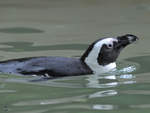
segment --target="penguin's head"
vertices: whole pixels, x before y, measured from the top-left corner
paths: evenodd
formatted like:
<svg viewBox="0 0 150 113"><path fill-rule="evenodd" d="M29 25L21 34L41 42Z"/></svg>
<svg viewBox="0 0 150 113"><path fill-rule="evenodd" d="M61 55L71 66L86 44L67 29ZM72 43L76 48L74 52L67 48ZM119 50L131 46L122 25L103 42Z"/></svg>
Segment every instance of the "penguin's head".
<svg viewBox="0 0 150 113"><path fill-rule="evenodd" d="M81 60L95 73L104 73L109 71L115 68L116 66L116 60L118 57L122 49L126 47L128 45L134 42L138 39L136 36L130 34L126 34L126 35L115 37L109 38L102 38L92 43L83 55L82 54Z"/></svg>

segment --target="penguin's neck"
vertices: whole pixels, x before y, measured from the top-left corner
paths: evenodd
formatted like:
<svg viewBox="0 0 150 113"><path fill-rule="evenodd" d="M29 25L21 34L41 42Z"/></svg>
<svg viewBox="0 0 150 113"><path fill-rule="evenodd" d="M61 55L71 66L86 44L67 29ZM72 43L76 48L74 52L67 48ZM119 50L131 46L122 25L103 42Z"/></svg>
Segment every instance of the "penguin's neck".
<svg viewBox="0 0 150 113"><path fill-rule="evenodd" d="M92 70L94 74L100 74L105 73L111 71L116 68L116 63L115 62L111 63L108 64L104 66L102 65L100 65L96 62L91 62L86 59L85 62L88 67Z"/></svg>
<svg viewBox="0 0 150 113"><path fill-rule="evenodd" d="M98 59L101 48L101 44L102 46L101 42L97 42L99 43L94 43L91 45L89 47L82 56L81 59L93 72L95 74L100 74L108 72L116 68L116 64L115 62L111 62L111 63L105 65L101 65L98 63Z"/></svg>
<svg viewBox="0 0 150 113"><path fill-rule="evenodd" d="M89 68L95 73L93 74L100 74L108 72L116 68L116 63L114 62L110 63L106 65L100 65L98 62L98 54L96 53L100 53L99 52L95 50L94 52L94 50L90 52L88 56L84 59L84 61Z"/></svg>

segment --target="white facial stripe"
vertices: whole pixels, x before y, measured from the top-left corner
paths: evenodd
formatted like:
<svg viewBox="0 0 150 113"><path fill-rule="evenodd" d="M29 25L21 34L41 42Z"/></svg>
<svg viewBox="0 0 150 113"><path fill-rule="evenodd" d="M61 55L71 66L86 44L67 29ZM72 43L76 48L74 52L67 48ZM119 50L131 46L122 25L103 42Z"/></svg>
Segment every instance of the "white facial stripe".
<svg viewBox="0 0 150 113"><path fill-rule="evenodd" d="M101 40L96 43L93 48L89 54L86 58L85 61L86 63L92 70L93 71L97 74L98 74L102 73L107 72L115 68L116 66L116 64L114 63L109 64L105 66L99 65L98 61L97 60L98 56L103 45L104 44L109 45L107 44L112 44L112 46L114 41L118 42L118 40L114 38L107 38L102 40Z"/></svg>

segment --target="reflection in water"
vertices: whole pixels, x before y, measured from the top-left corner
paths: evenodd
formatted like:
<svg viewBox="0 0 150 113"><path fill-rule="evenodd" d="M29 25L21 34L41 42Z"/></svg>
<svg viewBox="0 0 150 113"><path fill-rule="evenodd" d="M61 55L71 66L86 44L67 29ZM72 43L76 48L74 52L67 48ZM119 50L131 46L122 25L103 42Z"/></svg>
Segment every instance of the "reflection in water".
<svg viewBox="0 0 150 113"><path fill-rule="evenodd" d="M92 88L109 88L117 86L119 84L116 82L109 82L108 84L107 80L106 83L99 83L101 82L98 81L102 79L102 78L103 77L99 77L95 75L91 76L88 76L90 77L86 79L88 80L87 87ZM104 82L104 81L105 80L107 79L104 79L103 80L103 82Z"/></svg>
<svg viewBox="0 0 150 113"><path fill-rule="evenodd" d="M41 100L37 100L23 101L12 104L15 106L30 106L33 105L31 106L36 105L42 105L57 104L61 104L73 102L83 102L87 101L86 95L83 95L79 96L67 97L61 98L51 99Z"/></svg>
<svg viewBox="0 0 150 113"><path fill-rule="evenodd" d="M136 70L136 67L134 66L130 66L119 70L116 70L112 72L108 73L104 75L96 75L88 76L87 81L88 79L87 87L92 88L107 88L116 87L117 85L124 84L132 84L137 82L134 80L130 80L135 78L136 77L132 74L127 74L130 73ZM115 74L116 72L116 76Z"/></svg>
<svg viewBox="0 0 150 113"><path fill-rule="evenodd" d="M132 79L136 77L131 74L124 74L119 76L121 77L119 78L124 79Z"/></svg>
<svg viewBox="0 0 150 113"><path fill-rule="evenodd" d="M100 91L89 95L87 99L87 95L82 95L69 97L59 98L54 99L38 100L22 101L15 103L12 104L12 105L17 107L22 106L35 106L39 105L43 106L48 105L53 105L57 104L57 105L61 104L61 106L56 106L52 109L58 108L56 109L64 109L69 107L70 108L76 108L76 107L81 109L82 108L87 109L102 110L111 110L117 107L113 105L106 105L98 104L92 105L92 108L91 105L83 105L85 104L78 106L79 105L75 105L67 106L69 105L65 106L62 106L66 104L66 103L70 103L77 102L84 103L90 100L91 99L96 98L100 98L109 96L113 96L117 94L118 93L114 90L107 90L105 91Z"/></svg>
<svg viewBox="0 0 150 113"><path fill-rule="evenodd" d="M134 80L130 80L124 81L124 79L123 77L123 81L119 81L117 78L115 82L111 82L107 83L106 81L106 83L102 83L100 82L100 78L98 77L99 78L93 77L92 76L92 80L90 76L87 80L90 82L88 84L87 82L87 87L92 88L110 88L115 87L122 84L133 84L137 82ZM103 79L103 81L106 80L108 79ZM127 79L126 77L125 79Z"/></svg>
<svg viewBox="0 0 150 113"><path fill-rule="evenodd" d="M99 105L93 105L93 109L96 110L113 110L117 107L116 106L112 105L103 105L97 104Z"/></svg>
<svg viewBox="0 0 150 113"><path fill-rule="evenodd" d="M24 112L25 111L14 112L17 113L44 113L48 111L48 109L38 109L38 108L35 110L27 110Z"/></svg>
<svg viewBox="0 0 150 113"><path fill-rule="evenodd" d="M119 73L128 73L132 72L136 70L136 67L134 66L131 66L118 70Z"/></svg>
<svg viewBox="0 0 150 113"><path fill-rule="evenodd" d="M9 46L7 47L0 48L0 51L5 51L9 52L7 51L13 52L17 52L15 51L19 52L32 51L39 51L54 50L83 50L87 48L88 46L88 44L69 44L71 43L67 44L51 45L46 45L34 46L34 43L32 42L7 42L3 43L0 43L1 45L5 45Z"/></svg>
<svg viewBox="0 0 150 113"><path fill-rule="evenodd" d="M10 83L22 83L26 84L30 85L29 84L33 85L46 86L55 87L59 87L74 88L84 88L81 84L71 83L67 83L63 82L66 80L64 79L59 79L43 81L33 82L31 81L36 80L34 79L38 77L33 77L31 78L0 78L0 82L4 82L3 81ZM67 78L66 81L68 80Z"/></svg>
<svg viewBox="0 0 150 113"><path fill-rule="evenodd" d="M123 85L128 84L133 84L137 82L133 80L131 81L126 81L119 83L121 84L125 84Z"/></svg>
<svg viewBox="0 0 150 113"><path fill-rule="evenodd" d="M101 97L112 96L117 95L117 91L113 90L106 90L104 91L100 91L93 94L89 95L89 98L94 98Z"/></svg>

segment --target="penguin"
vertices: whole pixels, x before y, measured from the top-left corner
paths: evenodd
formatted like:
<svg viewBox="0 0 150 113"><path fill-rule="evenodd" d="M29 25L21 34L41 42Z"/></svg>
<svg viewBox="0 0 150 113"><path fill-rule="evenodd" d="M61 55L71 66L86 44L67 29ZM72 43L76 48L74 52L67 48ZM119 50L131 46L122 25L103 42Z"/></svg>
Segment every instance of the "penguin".
<svg viewBox="0 0 150 113"><path fill-rule="evenodd" d="M116 61L121 51L128 45L136 41L138 38L137 36L130 34L125 34L125 35L114 37L109 37L101 38L93 42L87 49L80 58L59 57L49 56L33 57L25 58L13 59L4 61L0 61L0 73L8 74L23 75L30 75L43 76L49 78L54 78L68 76L75 76L93 74L100 74L108 72L116 68Z"/></svg>

